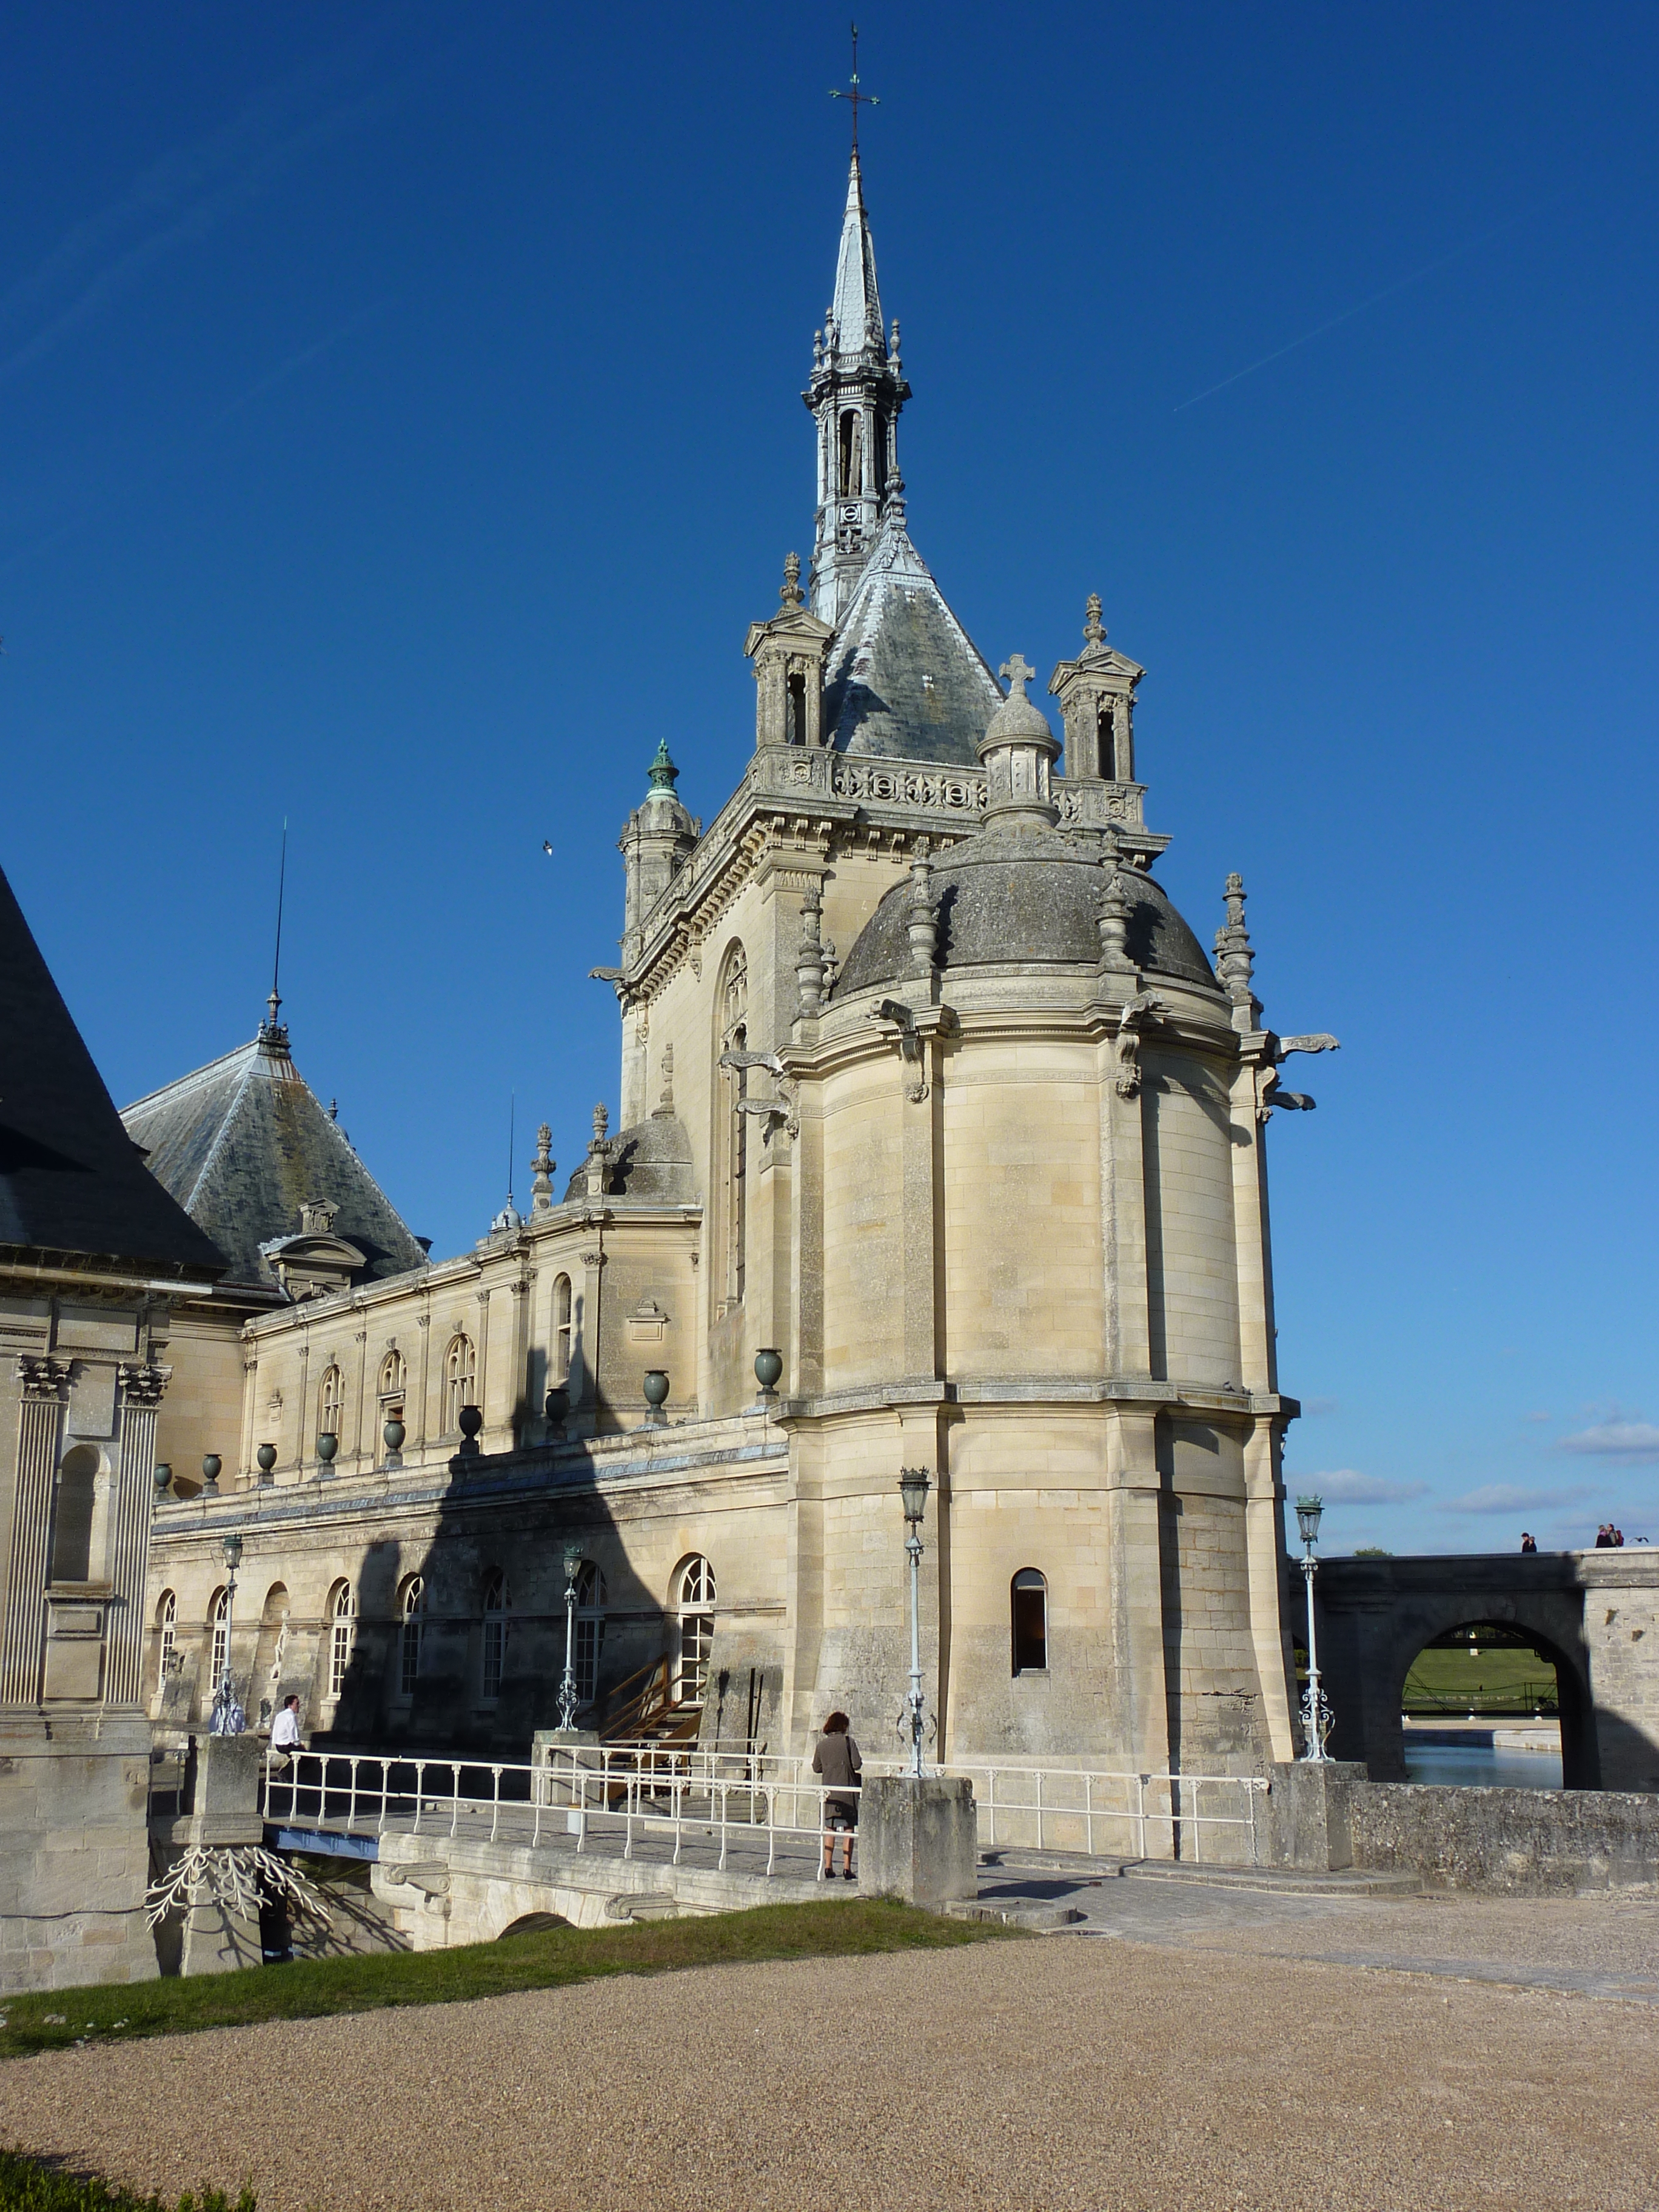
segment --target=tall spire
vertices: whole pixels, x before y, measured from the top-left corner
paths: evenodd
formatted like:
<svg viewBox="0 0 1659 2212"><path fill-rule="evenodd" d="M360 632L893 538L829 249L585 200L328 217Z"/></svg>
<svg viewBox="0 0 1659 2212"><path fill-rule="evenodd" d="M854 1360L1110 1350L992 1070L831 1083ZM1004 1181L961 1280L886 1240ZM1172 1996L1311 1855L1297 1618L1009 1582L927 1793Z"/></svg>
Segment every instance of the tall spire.
<svg viewBox="0 0 1659 2212"><path fill-rule="evenodd" d="M901 374L897 323L884 333L872 240L864 199L856 126L859 105L874 103L859 87L855 43L852 91L843 95L853 102L854 133L833 295L823 328L814 334L814 364L811 387L802 395L817 425L817 507L810 586L811 612L836 625L849 604L879 529L900 487L896 436L896 418L911 390Z"/></svg>

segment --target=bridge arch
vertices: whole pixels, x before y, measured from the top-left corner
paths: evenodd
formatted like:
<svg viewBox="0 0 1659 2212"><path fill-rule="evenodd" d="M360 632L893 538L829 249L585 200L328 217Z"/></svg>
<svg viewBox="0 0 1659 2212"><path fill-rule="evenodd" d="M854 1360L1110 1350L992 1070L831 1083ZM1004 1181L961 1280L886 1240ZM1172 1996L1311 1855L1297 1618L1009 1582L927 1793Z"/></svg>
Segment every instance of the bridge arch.
<svg viewBox="0 0 1659 2212"><path fill-rule="evenodd" d="M1517 1632L1549 1656L1557 1668L1564 1788L1583 1790L1601 1786L1584 1620L1584 1597L1565 1555L1559 1555L1561 1572L1551 1574L1547 1563L1476 1556L1346 1559L1323 1562L1317 1576L1321 1670L1335 1717L1329 1747L1334 1758L1362 1761L1376 1782L1407 1779L1401 1716L1405 1678L1420 1650L1457 1630L1487 1626ZM1300 1587L1290 1592L1291 1625L1300 1632Z"/></svg>

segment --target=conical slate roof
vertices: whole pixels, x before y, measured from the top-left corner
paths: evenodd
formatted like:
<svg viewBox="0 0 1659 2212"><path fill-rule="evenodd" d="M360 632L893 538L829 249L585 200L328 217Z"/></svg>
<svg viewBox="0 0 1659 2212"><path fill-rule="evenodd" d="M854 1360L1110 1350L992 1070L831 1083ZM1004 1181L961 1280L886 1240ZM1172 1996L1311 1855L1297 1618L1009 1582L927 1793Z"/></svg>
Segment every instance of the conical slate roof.
<svg viewBox="0 0 1659 2212"><path fill-rule="evenodd" d="M825 676L824 719L832 746L839 751L976 768L976 746L1004 696L908 536L902 500L895 499L888 512L831 647Z"/></svg>
<svg viewBox="0 0 1659 2212"><path fill-rule="evenodd" d="M175 1279L209 1280L224 1273L224 1260L202 1231L150 1176L118 1115L3 874L0 872L0 1244L67 1260L85 1258Z"/></svg>
<svg viewBox="0 0 1659 2212"><path fill-rule="evenodd" d="M331 1232L365 1255L362 1279L378 1279L420 1267L428 1256L293 1064L285 1027L267 1025L257 1039L127 1107L122 1116L131 1136L149 1151L149 1170L226 1254L233 1281L276 1290L277 1282L260 1245L301 1231L301 1206L321 1200L337 1209Z"/></svg>

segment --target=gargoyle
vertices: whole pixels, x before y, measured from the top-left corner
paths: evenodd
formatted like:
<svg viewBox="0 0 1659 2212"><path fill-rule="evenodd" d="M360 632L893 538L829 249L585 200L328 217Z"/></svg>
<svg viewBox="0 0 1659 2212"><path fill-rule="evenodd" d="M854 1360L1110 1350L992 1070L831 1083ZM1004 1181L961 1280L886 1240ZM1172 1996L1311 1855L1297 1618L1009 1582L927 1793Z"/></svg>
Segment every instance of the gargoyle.
<svg viewBox="0 0 1659 2212"><path fill-rule="evenodd" d="M720 1066L738 1071L758 1067L770 1074L781 1096L775 1099L741 1098L737 1101L738 1112L768 1117L762 1134L769 1139L774 1127L781 1123L792 1138L799 1134L798 1103L798 1083L788 1075L778 1054L732 1050L720 1055Z"/></svg>
<svg viewBox="0 0 1659 2212"><path fill-rule="evenodd" d="M1269 1064L1259 1079L1256 1111L1258 1121L1265 1124L1275 1109L1312 1111L1317 1102L1309 1094L1279 1089L1279 1065L1292 1053L1315 1054L1340 1048L1340 1041L1329 1033L1312 1033L1284 1038L1270 1036Z"/></svg>
<svg viewBox="0 0 1659 2212"><path fill-rule="evenodd" d="M912 1010L900 1002L884 999L873 1003L868 1012L870 1019L894 1024L898 1030L897 1041L902 1061L914 1071L914 1079L906 1086L906 1096L910 1103L920 1103L927 1097L929 1087L926 1079L923 1041L916 1030Z"/></svg>

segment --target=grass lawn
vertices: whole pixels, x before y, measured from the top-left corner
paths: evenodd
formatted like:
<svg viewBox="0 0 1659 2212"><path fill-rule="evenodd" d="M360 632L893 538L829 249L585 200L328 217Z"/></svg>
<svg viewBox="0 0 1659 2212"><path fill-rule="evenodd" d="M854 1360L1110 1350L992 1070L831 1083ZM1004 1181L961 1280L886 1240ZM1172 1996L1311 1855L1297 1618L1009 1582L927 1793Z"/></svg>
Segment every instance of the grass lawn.
<svg viewBox="0 0 1659 2212"><path fill-rule="evenodd" d="M1401 1702L1406 1711L1474 1711L1479 1713L1531 1713L1540 1697L1547 1712L1554 1712L1557 1691L1554 1666L1529 1649L1513 1646L1477 1646L1472 1658L1467 1645L1457 1648L1430 1647L1419 1653L1407 1677Z"/></svg>
<svg viewBox="0 0 1659 2212"><path fill-rule="evenodd" d="M774 1905L726 1914L584 1930L561 1928L441 1951L357 1956L252 1968L229 1973L23 1995L0 2000L0 2060L88 2042L190 2033L210 2027L481 1998L526 1990L555 1987L615 1974L653 1974L717 1964L944 1948L1016 1935L1001 1924L957 1921L885 1900L854 1900Z"/></svg>

